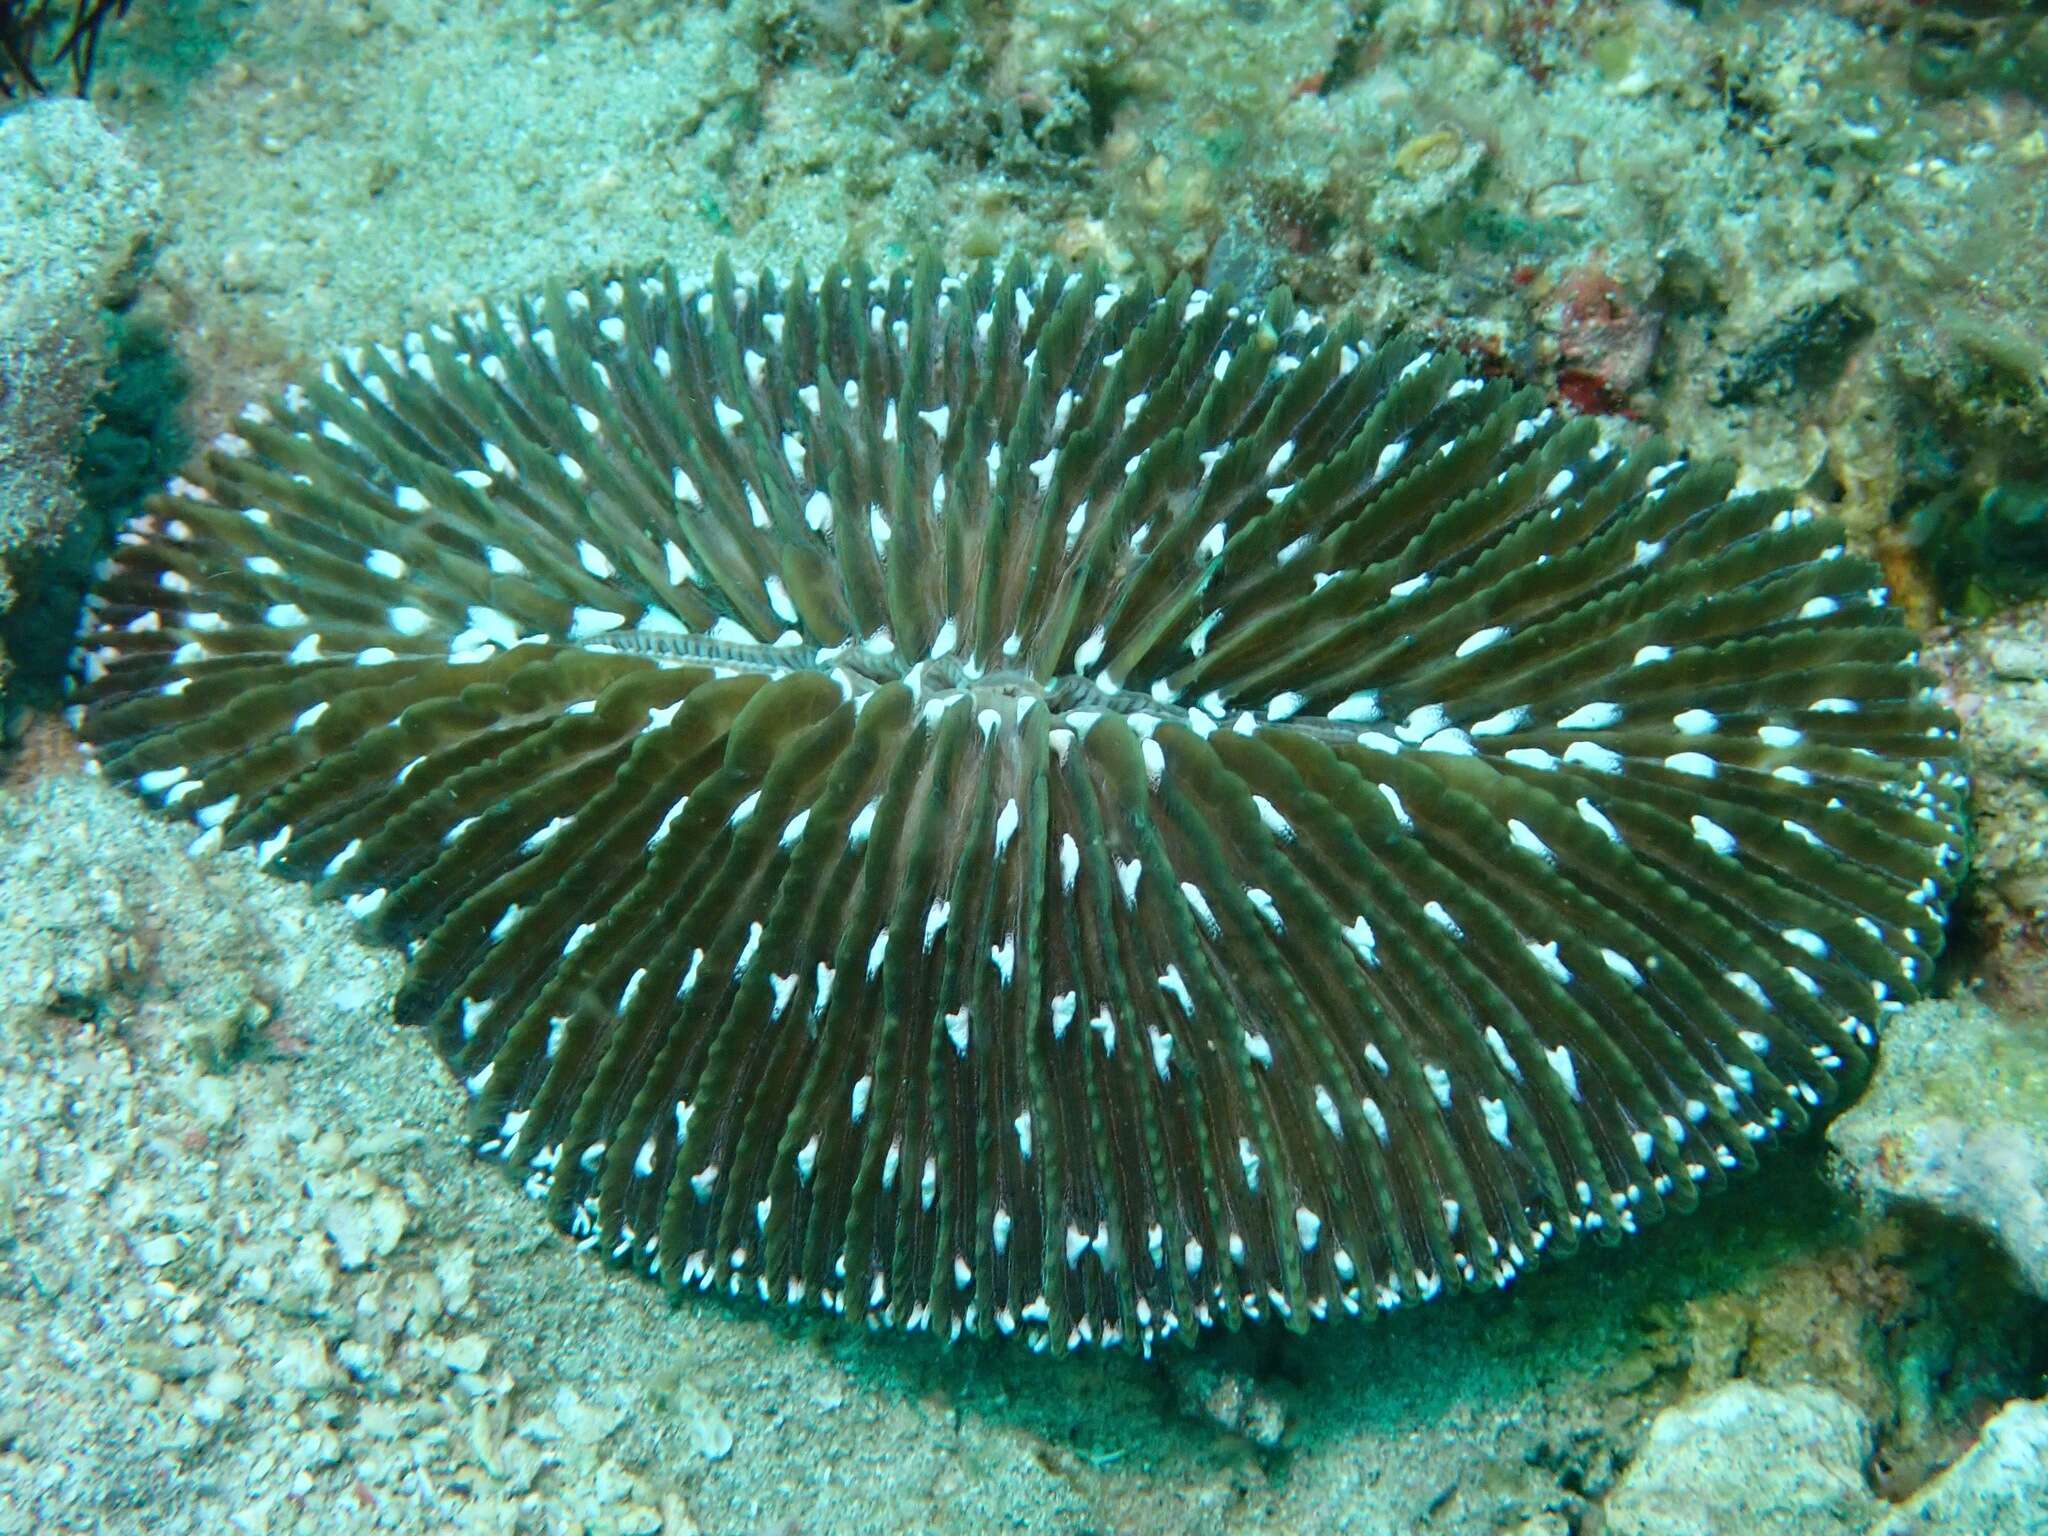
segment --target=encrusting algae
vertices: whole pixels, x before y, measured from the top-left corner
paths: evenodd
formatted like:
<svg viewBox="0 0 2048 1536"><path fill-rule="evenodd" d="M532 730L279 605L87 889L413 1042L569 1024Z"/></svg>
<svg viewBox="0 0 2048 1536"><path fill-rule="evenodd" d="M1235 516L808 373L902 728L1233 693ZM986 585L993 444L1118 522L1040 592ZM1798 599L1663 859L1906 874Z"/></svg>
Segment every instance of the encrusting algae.
<svg viewBox="0 0 2048 1536"><path fill-rule="evenodd" d="M932 266L682 285L666 270L547 291L345 359L244 418L122 538L82 637L82 731L108 774L198 825L195 852L235 845L329 892L411 960L397 1015L424 1025L471 1095L479 1151L510 1164L584 1246L680 1287L746 1292L912 1329L1130 1348L1276 1316L1292 1327L1507 1282L1539 1256L1685 1209L1863 1078L1878 1025L1926 982L1964 846L1956 734L1871 566L1825 520L1655 443L1621 454L1526 390L1465 378L1453 356L1296 309L1022 263L946 278Z"/></svg>

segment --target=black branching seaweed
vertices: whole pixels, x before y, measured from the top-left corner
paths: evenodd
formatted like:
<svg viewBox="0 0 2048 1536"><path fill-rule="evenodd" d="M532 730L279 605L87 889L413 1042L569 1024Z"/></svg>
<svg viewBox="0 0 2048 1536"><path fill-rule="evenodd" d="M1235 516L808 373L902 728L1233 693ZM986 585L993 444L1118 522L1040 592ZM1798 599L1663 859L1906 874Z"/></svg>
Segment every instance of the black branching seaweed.
<svg viewBox="0 0 2048 1536"><path fill-rule="evenodd" d="M110 22L126 15L133 0L73 0L67 5L48 0L0 0L0 97L41 94L50 88L41 70L68 66L73 88L82 95L90 81L103 29Z"/></svg>

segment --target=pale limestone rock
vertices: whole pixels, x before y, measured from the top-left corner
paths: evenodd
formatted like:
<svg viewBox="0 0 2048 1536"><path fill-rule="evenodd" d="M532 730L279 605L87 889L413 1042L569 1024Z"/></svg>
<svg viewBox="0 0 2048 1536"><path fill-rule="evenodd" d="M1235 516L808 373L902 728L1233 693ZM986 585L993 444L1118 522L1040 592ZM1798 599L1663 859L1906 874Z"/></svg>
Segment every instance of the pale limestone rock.
<svg viewBox="0 0 2048 1536"><path fill-rule="evenodd" d="M1898 1016L1887 1029L1873 1083L1859 1103L1830 1127L1828 1134L1848 1183L1883 1206L1903 1202L1928 1208L1979 1227L2009 1254L2023 1283L2036 1295L2048 1296L2048 1030L2004 1018L1972 997L1923 1003Z"/></svg>
<svg viewBox="0 0 2048 1536"><path fill-rule="evenodd" d="M1986 1426L1978 1442L1956 1464L1872 1528L1871 1536L1937 1536L1941 1533L1969 1533L1973 1536L2048 1536L2048 1402L2019 1400L2007 1404Z"/></svg>
<svg viewBox="0 0 2048 1536"><path fill-rule="evenodd" d="M1871 1452L1871 1429L1855 1407L1835 1392L1815 1387L1765 1388L1739 1381L1668 1407L1656 1418L1635 1460L1605 1504L1607 1536L1859 1536L1883 1507L1865 1482L1864 1466Z"/></svg>
<svg viewBox="0 0 2048 1536"><path fill-rule="evenodd" d="M70 482L73 453L103 373L99 309L120 272L156 224L160 185L133 157L122 138L104 127L88 101L50 98L0 116L0 554L52 535L75 507ZM0 609L10 602L4 573L0 573Z"/></svg>

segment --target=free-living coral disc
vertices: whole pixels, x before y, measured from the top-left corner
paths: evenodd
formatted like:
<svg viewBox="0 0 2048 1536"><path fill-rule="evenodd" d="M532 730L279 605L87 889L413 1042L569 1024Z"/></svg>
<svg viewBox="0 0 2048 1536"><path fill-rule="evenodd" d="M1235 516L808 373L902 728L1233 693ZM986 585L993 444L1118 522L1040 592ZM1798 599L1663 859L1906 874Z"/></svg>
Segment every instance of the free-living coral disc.
<svg viewBox="0 0 2048 1536"><path fill-rule="evenodd" d="M83 730L109 775L198 827L194 851L247 845L266 868L314 882L411 959L396 1013L423 1026L472 1097L475 1135L585 1246L679 1288L719 1289L950 1334L1022 1334L1034 1347L1131 1346L1276 1316L1292 1327L1508 1281L1540 1255L1685 1209L1861 1079L1879 1022L1926 981L1963 842L1956 734L1868 562L1844 553L1837 527L1655 442L1623 454L1525 391L1464 378L1454 357L1295 308L1019 265L942 278L936 268L682 285L667 270L548 290L346 358L245 417L122 538L81 643Z"/></svg>

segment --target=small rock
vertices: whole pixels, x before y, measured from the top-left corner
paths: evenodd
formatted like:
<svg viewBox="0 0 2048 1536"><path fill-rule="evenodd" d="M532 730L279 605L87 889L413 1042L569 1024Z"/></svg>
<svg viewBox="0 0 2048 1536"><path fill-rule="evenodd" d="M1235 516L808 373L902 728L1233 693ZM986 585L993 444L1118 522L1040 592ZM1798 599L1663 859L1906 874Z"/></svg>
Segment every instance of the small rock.
<svg viewBox="0 0 2048 1536"><path fill-rule="evenodd" d="M551 1415L567 1439L583 1445L596 1445L616 1430L625 1417L623 1409L601 1407L585 1404L572 1388L563 1386L557 1389L551 1404Z"/></svg>
<svg viewBox="0 0 2048 1536"><path fill-rule="evenodd" d="M1872 1536L1939 1536L1949 1532L1996 1533L2000 1536L2048 1536L2048 1402L2020 1400L2008 1403L1985 1427L1979 1441L1952 1467L1873 1529Z"/></svg>
<svg viewBox="0 0 2048 1536"><path fill-rule="evenodd" d="M694 1449L707 1460L718 1461L730 1455L734 1445L734 1433L716 1403L689 1381L679 1383L674 1395L675 1410L689 1432L689 1440Z"/></svg>
<svg viewBox="0 0 2048 1536"><path fill-rule="evenodd" d="M84 429L99 415L93 404L103 373L102 310L118 293L119 275L156 223L161 186L131 152L126 137L103 126L89 101L53 98L14 104L0 122L0 445L0 546L21 569L27 545L61 527L77 510L73 468ZM18 37L25 18L49 16L47 8L9 5L7 30ZM26 600L13 614L17 625L30 614Z"/></svg>
<svg viewBox="0 0 2048 1536"><path fill-rule="evenodd" d="M203 1391L194 1395L187 1410L191 1419L199 1424L210 1428L218 1424L226 1415L229 1405L209 1392Z"/></svg>
<svg viewBox="0 0 2048 1536"><path fill-rule="evenodd" d="M160 1397L164 1383L162 1377L150 1370L138 1369L130 1372L127 1378L127 1390L132 1400L145 1405L155 1403Z"/></svg>
<svg viewBox="0 0 2048 1536"><path fill-rule="evenodd" d="M334 1006L345 1012L362 1012L371 1008L382 994L379 985L369 979L349 981L330 992L330 999Z"/></svg>
<svg viewBox="0 0 2048 1536"><path fill-rule="evenodd" d="M96 1195L104 1191L119 1171L119 1164L112 1158L97 1152L88 1152L82 1160L78 1187L84 1193Z"/></svg>
<svg viewBox="0 0 2048 1536"><path fill-rule="evenodd" d="M223 1367L210 1373L204 1388L204 1393L229 1406L239 1403L246 1391L246 1380L237 1372Z"/></svg>
<svg viewBox="0 0 2048 1536"><path fill-rule="evenodd" d="M364 1208L356 1202L343 1200L330 1203L324 1214L323 1225L333 1243L336 1260L344 1271L358 1270L367 1264L369 1256L369 1234Z"/></svg>
<svg viewBox="0 0 2048 1536"><path fill-rule="evenodd" d="M2044 646L2038 633L2027 631L1994 635L1985 645L1985 661L1993 674L2000 679L2018 681L2036 681L2048 679L2048 646Z"/></svg>
<svg viewBox="0 0 2048 1536"><path fill-rule="evenodd" d="M131 1364L140 1369L151 1371L170 1382L184 1382L213 1369L217 1363L213 1351L203 1346L193 1348L181 1330L174 1328L166 1338L138 1340L129 1347L128 1353Z"/></svg>
<svg viewBox="0 0 2048 1536"><path fill-rule="evenodd" d="M160 1234L142 1240L135 1245L136 1256L143 1265L152 1268L160 1268L176 1258L180 1250L176 1236L171 1234Z"/></svg>
<svg viewBox="0 0 2048 1536"><path fill-rule="evenodd" d="M1285 1436L1287 1426L1285 1408L1249 1375L1210 1366L1198 1366L1177 1380L1182 1410L1265 1450L1277 1447Z"/></svg>
<svg viewBox="0 0 2048 1536"><path fill-rule="evenodd" d="M222 1128L233 1118L237 1105L237 1096L233 1082L227 1078L215 1076L201 1076L192 1081L187 1091L187 1097L195 1116L202 1125L214 1130Z"/></svg>
<svg viewBox="0 0 2048 1536"><path fill-rule="evenodd" d="M336 1464L342 1459L343 1449L339 1435L331 1429L317 1429L299 1436L297 1451L298 1458L303 1465L312 1468L326 1468Z"/></svg>
<svg viewBox="0 0 2048 1536"><path fill-rule="evenodd" d="M314 1398L323 1394L336 1385L338 1374L328 1354L325 1340L316 1334L300 1332L287 1341L273 1362L280 1383Z"/></svg>
<svg viewBox="0 0 2048 1536"><path fill-rule="evenodd" d="M2010 1255L2022 1281L2034 1295L2048 1297L2048 1049L2038 1031L2016 1027L1972 997L1918 1004L1891 1020L1871 1086L1859 1103L1830 1126L1828 1136L1850 1185L1881 1204L1902 1202L1926 1207L1980 1227Z"/></svg>
<svg viewBox="0 0 2048 1536"><path fill-rule="evenodd" d="M1662 328L1658 312L1597 264L1590 263L1565 272L1552 295L1561 367L1559 385L1566 397L1588 410L1614 410L1647 380Z"/></svg>
<svg viewBox="0 0 2048 1536"><path fill-rule="evenodd" d="M615 1460L608 1458L598 1467L592 1486L592 1498L599 1504L612 1504L630 1501L640 1490L636 1479Z"/></svg>
<svg viewBox="0 0 2048 1536"><path fill-rule="evenodd" d="M1806 1385L1772 1390L1739 1380L1699 1397L1687 1398L1658 1414L1635 1460L1605 1503L1605 1536L1858 1536L1884 1507L1866 1485L1863 1470L1873 1447L1870 1427L1854 1406L1834 1392Z"/></svg>
<svg viewBox="0 0 2048 1536"><path fill-rule="evenodd" d="M237 1061L246 1053L250 1035L268 1019L269 1007L253 997L234 995L195 1001L189 1021L181 1032L180 1041L196 1065L206 1074L224 1074L232 1071ZM222 1125L235 1106L232 1090L224 1097L208 1095L214 1110L222 1112Z"/></svg>
<svg viewBox="0 0 2048 1536"><path fill-rule="evenodd" d="M337 1198L326 1204L322 1222L333 1244L337 1260L344 1272L364 1268L373 1257L386 1257L396 1248L410 1221L410 1209L394 1190L379 1188L367 1199Z"/></svg>
<svg viewBox="0 0 2048 1536"><path fill-rule="evenodd" d="M411 1211L402 1197L394 1190L382 1189L372 1196L367 1205L367 1218L372 1252L380 1257L390 1255L404 1235L411 1222Z"/></svg>
<svg viewBox="0 0 2048 1536"><path fill-rule="evenodd" d="M393 1320L404 1319L400 1326L408 1333L423 1336L431 1333L443 1309L443 1298L439 1285L430 1272L412 1272L395 1277L387 1293L385 1311Z"/></svg>
<svg viewBox="0 0 2048 1536"><path fill-rule="evenodd" d="M339 1345L335 1352L338 1363L352 1378L367 1385L390 1384L384 1381L385 1365L383 1351L377 1346L359 1339L350 1339Z"/></svg>
<svg viewBox="0 0 2048 1536"><path fill-rule="evenodd" d="M342 1167L345 1160L347 1143L338 1131L330 1129L305 1140L300 1149L301 1159L311 1168L324 1171Z"/></svg>
<svg viewBox="0 0 2048 1536"><path fill-rule="evenodd" d="M472 1333L461 1336L446 1345L442 1354L443 1361L454 1371L466 1374L481 1372L487 1362L492 1342L481 1335Z"/></svg>
<svg viewBox="0 0 2048 1536"><path fill-rule="evenodd" d="M350 1161L368 1160L410 1150L422 1144L426 1139L423 1133L412 1129L401 1127L365 1133L348 1144L344 1155Z"/></svg>
<svg viewBox="0 0 2048 1536"><path fill-rule="evenodd" d="M284 285L281 273L285 263L276 242L264 240L231 245L223 254L218 275L221 287L229 293L280 292ZM283 146L273 149L271 140L258 140L266 152L280 152Z"/></svg>
<svg viewBox="0 0 2048 1536"><path fill-rule="evenodd" d="M467 1310L473 1295L475 1260L473 1251L463 1248L442 1254L436 1261L434 1272L443 1294L443 1309L452 1314L459 1314Z"/></svg>
<svg viewBox="0 0 2048 1536"><path fill-rule="evenodd" d="M330 1299L336 1283L334 1252L314 1234L306 1234L296 1246L286 1271L287 1294L292 1303L310 1309L319 1309Z"/></svg>
<svg viewBox="0 0 2048 1536"><path fill-rule="evenodd" d="M500 1452L504 1438L506 1406L505 1400L501 1398L491 1402L479 1401L473 1403L467 1426L469 1442L479 1464L494 1477L502 1475Z"/></svg>
<svg viewBox="0 0 2048 1536"><path fill-rule="evenodd" d="M519 1495L530 1489L546 1463L544 1452L530 1440L521 1435L514 1435L503 1440L498 1451L498 1473L507 1493Z"/></svg>

